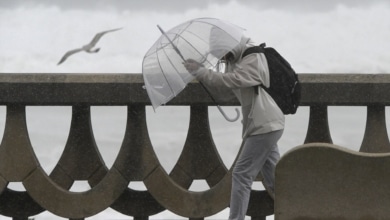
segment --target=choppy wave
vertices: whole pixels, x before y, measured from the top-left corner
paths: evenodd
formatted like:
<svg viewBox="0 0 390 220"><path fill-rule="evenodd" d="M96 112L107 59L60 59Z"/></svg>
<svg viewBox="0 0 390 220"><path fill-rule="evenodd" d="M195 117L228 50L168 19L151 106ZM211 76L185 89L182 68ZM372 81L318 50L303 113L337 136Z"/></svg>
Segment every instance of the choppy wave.
<svg viewBox="0 0 390 220"><path fill-rule="evenodd" d="M1 31L0 52L0 72L51 72L55 73L76 72L141 73L143 56L159 35L156 24L168 29L183 21L198 17L216 17L227 20L247 29L247 33L256 43L267 42L269 46L273 46L279 49L293 65L297 72L304 73L322 73L326 72L337 73L390 73L390 53L390 42L390 6L385 4L376 4L366 7L348 7L340 5L325 11L278 10L274 8L251 7L233 1L224 5L218 4L211 4L207 8L186 10L180 13L169 13L143 10L137 11L131 9L83 10L63 10L54 6L21 7L12 9L0 9L0 25ZM102 49L98 54L78 54L72 57L60 66L56 65L63 54L68 50L79 47L89 42L96 32L117 27L125 27L121 31L105 36L99 43Z"/></svg>

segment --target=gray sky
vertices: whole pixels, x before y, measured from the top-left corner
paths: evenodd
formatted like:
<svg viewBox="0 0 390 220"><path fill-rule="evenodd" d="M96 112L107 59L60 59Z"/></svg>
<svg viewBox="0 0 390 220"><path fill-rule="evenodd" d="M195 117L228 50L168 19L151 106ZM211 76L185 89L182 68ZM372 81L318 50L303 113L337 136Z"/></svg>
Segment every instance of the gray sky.
<svg viewBox="0 0 390 220"><path fill-rule="evenodd" d="M22 5L27 7L34 5L57 6L62 9L104 9L109 7L121 10L151 10L173 12L196 8L203 8L212 3L217 4L223 4L227 2L227 0L177 0L95 0L28 0L0 0L0 7L5 8L10 8L17 7ZM327 1L319 0L279 0L275 1L271 0L243 0L238 2L262 9L280 9L291 10L318 11L329 10L340 4L350 7L364 7L371 4L379 3L390 4L388 0L325 0Z"/></svg>

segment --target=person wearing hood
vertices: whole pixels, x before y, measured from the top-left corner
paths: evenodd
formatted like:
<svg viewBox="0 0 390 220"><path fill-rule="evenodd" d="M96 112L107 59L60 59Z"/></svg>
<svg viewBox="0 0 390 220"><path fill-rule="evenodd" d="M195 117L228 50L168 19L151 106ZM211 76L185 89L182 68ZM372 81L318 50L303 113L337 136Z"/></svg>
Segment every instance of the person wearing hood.
<svg viewBox="0 0 390 220"><path fill-rule="evenodd" d="M231 89L241 105L243 130L242 131L243 145L237 160L234 165L232 175L232 184L229 220L243 220L247 211L252 184L260 171L263 177L263 183L272 198L274 198L274 191L275 167L280 157L277 143L283 133L285 120L283 113L269 94L258 85L262 84L269 88L270 82L270 77L266 58L264 54L260 53L253 53L243 57L241 56L247 48L254 46L250 39L244 36L241 38L241 42L233 49L228 51L227 49L232 42L228 39L221 38L222 34L218 34L219 29L211 30L210 39L210 53L218 57L222 56L217 54L226 54L220 59L226 63L224 73L205 68L204 66L192 59L188 59L183 63L186 69L205 85L209 88L225 88Z"/></svg>

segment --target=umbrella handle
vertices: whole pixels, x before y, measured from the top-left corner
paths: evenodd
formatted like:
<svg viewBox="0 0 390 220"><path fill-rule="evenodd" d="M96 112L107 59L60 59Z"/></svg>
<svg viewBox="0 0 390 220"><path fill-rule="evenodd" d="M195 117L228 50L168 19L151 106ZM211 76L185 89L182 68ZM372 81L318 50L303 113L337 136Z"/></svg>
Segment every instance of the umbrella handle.
<svg viewBox="0 0 390 220"><path fill-rule="evenodd" d="M235 118L229 118L219 105L217 105L217 107L226 120L230 122L234 122L238 120L240 116L240 112L239 112L238 108L235 108L235 110L237 114Z"/></svg>

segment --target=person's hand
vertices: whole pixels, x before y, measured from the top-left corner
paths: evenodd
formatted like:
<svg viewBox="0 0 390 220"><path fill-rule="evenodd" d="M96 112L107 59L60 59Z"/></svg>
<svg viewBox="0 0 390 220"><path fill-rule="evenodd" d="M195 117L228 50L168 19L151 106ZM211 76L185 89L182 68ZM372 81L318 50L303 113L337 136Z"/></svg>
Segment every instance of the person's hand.
<svg viewBox="0 0 390 220"><path fill-rule="evenodd" d="M184 62L183 63L184 67L191 73L193 73L197 71L200 67L203 67L203 65L196 61L192 59L188 59Z"/></svg>

